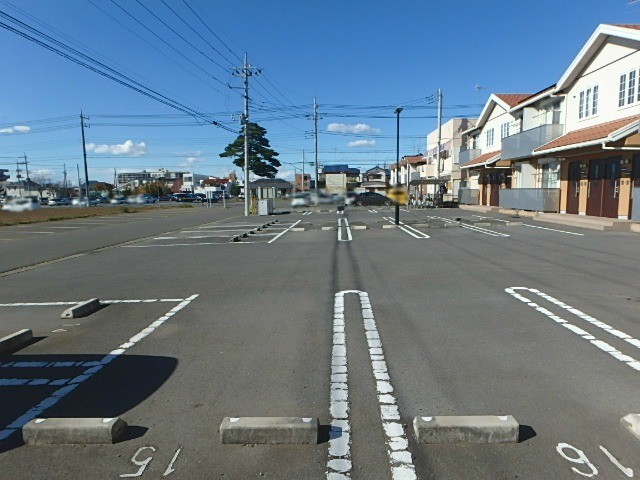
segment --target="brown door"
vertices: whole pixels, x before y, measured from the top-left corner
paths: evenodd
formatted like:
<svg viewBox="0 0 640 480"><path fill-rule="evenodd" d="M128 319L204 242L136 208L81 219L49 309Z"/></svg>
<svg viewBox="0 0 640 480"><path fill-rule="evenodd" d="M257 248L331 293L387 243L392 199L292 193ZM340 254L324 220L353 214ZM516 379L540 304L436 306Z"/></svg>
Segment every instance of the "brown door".
<svg viewBox="0 0 640 480"><path fill-rule="evenodd" d="M618 210L621 172L621 167L620 158L607 160L605 164L604 175L602 199L602 211L601 216L605 217L614 218L618 218Z"/></svg>
<svg viewBox="0 0 640 480"><path fill-rule="evenodd" d="M566 212L570 214L579 214L579 201L580 185L581 171L580 162L573 162L569 164L568 179L568 186L567 199Z"/></svg>
<svg viewBox="0 0 640 480"><path fill-rule="evenodd" d="M487 205L487 188L489 188L489 174L487 173L483 173L482 176L482 180L483 185L482 194L481 205Z"/></svg>
<svg viewBox="0 0 640 480"><path fill-rule="evenodd" d="M490 177L491 179L490 206L499 207L499 193L501 181L501 173L493 172Z"/></svg>
<svg viewBox="0 0 640 480"><path fill-rule="evenodd" d="M604 179L604 160L592 160L589 165L587 197L587 215L594 216L601 216L602 208L602 195Z"/></svg>

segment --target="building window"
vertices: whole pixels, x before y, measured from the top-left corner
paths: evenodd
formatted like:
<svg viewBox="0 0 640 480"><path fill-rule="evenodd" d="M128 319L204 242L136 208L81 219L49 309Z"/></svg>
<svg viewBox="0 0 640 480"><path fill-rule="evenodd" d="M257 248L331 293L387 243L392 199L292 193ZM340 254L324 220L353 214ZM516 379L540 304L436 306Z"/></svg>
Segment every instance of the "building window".
<svg viewBox="0 0 640 480"><path fill-rule="evenodd" d="M590 116L596 115L598 111L598 92L599 88L597 85L588 88L580 92L579 97L578 119L586 118Z"/></svg>
<svg viewBox="0 0 640 480"><path fill-rule="evenodd" d="M508 122L501 124L501 138L504 138L509 136L509 128L510 124Z"/></svg>
<svg viewBox="0 0 640 480"><path fill-rule="evenodd" d="M638 70L633 70L620 76L618 106L621 107L637 103L640 99L640 82L638 79Z"/></svg>
<svg viewBox="0 0 640 480"><path fill-rule="evenodd" d="M621 107L625 105L626 83L626 74L624 74L620 76L619 97L619 101L618 106Z"/></svg>
<svg viewBox="0 0 640 480"><path fill-rule="evenodd" d="M490 129L486 132L486 146L489 147L493 146L494 142L494 128Z"/></svg>

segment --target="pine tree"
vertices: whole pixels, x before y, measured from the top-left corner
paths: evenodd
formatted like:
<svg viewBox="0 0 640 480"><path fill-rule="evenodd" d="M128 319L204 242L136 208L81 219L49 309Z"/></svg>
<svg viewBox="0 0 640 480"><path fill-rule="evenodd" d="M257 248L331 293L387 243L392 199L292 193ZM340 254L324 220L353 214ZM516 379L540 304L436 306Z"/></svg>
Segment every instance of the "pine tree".
<svg viewBox="0 0 640 480"><path fill-rule="evenodd" d="M274 178L281 164L276 157L279 155L276 151L270 148L270 144L266 136L266 129L253 122L248 122L249 150L249 171L260 177ZM244 169L244 134L242 131L234 142L230 143L219 156L233 158L233 164Z"/></svg>

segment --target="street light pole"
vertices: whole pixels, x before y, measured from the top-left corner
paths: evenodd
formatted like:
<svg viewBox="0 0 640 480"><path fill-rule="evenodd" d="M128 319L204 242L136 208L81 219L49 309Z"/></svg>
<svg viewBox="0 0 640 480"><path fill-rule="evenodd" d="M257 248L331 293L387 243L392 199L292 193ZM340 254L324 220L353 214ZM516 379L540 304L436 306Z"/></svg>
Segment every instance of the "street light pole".
<svg viewBox="0 0 640 480"><path fill-rule="evenodd" d="M394 111L397 116L397 131L396 154L396 187L400 187L399 174L399 162L400 154L399 156L400 126L400 114L404 108L399 107ZM399 226L400 220L399 218L400 214L400 207L398 202L396 200L395 211L395 224Z"/></svg>

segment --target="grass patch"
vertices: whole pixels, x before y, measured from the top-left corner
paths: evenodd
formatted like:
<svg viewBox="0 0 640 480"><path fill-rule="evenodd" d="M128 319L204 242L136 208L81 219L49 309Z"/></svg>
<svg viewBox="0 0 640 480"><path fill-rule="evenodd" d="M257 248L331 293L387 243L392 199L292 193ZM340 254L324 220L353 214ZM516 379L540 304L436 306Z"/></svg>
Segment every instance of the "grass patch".
<svg viewBox="0 0 640 480"><path fill-rule="evenodd" d="M89 207L46 207L31 211L15 213L0 210L0 226L6 226L65 220L83 218L98 217L107 215L136 213L142 211L154 211L158 209L177 208L171 204L166 206L158 207L111 206ZM194 207L191 205L181 205L178 207Z"/></svg>

